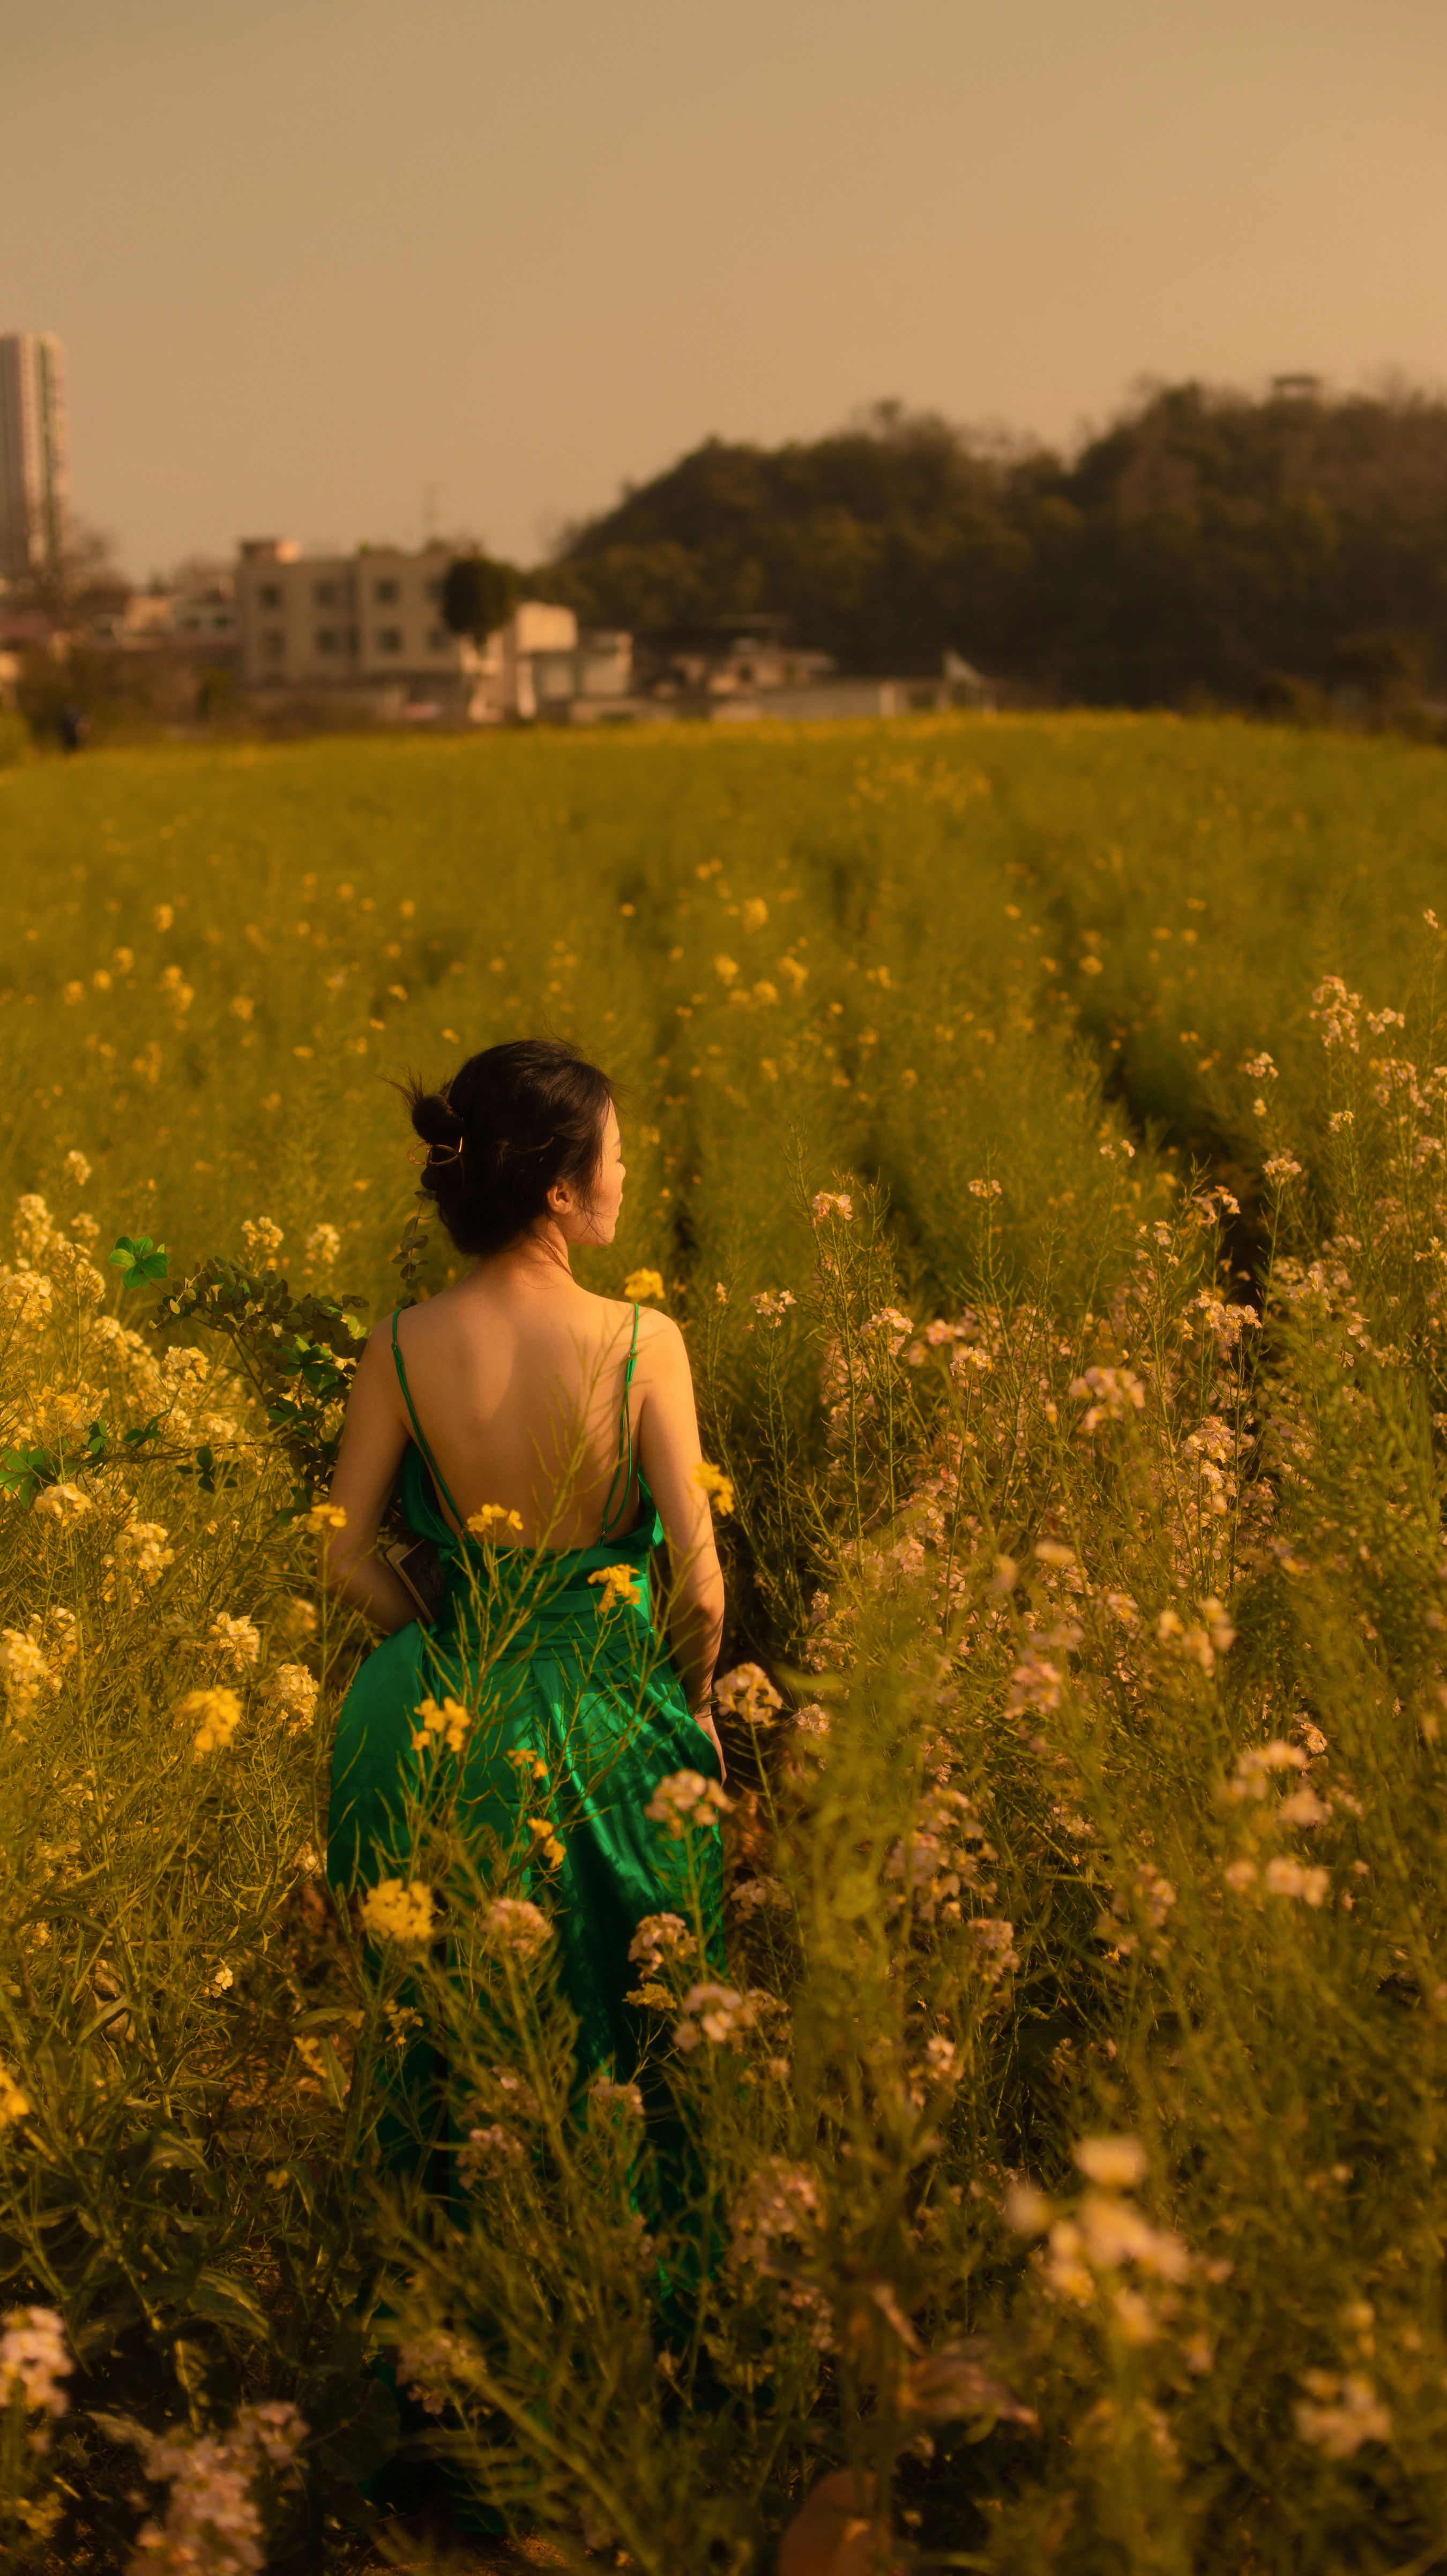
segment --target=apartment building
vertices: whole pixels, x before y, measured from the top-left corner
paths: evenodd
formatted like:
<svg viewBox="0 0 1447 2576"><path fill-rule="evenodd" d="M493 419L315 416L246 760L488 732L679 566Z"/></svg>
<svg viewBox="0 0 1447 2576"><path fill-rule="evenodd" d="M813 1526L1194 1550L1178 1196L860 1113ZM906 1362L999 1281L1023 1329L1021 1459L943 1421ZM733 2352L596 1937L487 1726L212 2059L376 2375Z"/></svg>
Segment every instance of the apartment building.
<svg viewBox="0 0 1447 2576"><path fill-rule="evenodd" d="M54 334L13 332L0 335L0 578L23 579L62 567L69 536L70 490L69 436L64 347Z"/></svg>
<svg viewBox="0 0 1447 2576"><path fill-rule="evenodd" d="M347 557L307 557L289 540L267 538L242 542L234 579L241 682L249 688L303 693L344 687L365 696L383 718L440 717L475 723L567 718L585 721L622 703L631 681L631 639L625 634L580 638L575 613L565 606L521 600L504 626L481 645L446 628L441 597L453 550L439 545L414 554L376 547Z"/></svg>
<svg viewBox="0 0 1447 2576"><path fill-rule="evenodd" d="M236 605L242 681L246 686L304 690L356 684L415 696L439 685L455 690L477 661L474 648L446 628L440 605L451 550L434 546L417 554L378 548L343 557L304 557L290 540L267 538L242 542L236 574Z"/></svg>

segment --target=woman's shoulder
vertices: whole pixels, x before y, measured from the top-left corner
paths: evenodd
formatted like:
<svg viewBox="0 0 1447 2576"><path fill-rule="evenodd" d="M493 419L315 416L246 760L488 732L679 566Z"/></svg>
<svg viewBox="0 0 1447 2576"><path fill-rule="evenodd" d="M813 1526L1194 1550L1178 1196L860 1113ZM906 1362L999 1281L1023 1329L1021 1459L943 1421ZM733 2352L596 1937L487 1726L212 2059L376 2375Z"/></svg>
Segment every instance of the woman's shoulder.
<svg viewBox="0 0 1447 2576"><path fill-rule="evenodd" d="M637 1320L637 1346L640 1358L649 1350L682 1349L682 1333L674 1319L660 1309L625 1298L621 1299L588 1293L590 1307L595 1311L600 1339L618 1338L626 1349L633 1339L635 1313Z"/></svg>
<svg viewBox="0 0 1447 2576"><path fill-rule="evenodd" d="M444 1347L467 1325L469 1307L477 1301L460 1297L458 1283L404 1302L384 1313L371 1330L366 1344L369 1355L385 1351L389 1357L395 1341L404 1352L419 1353L430 1348Z"/></svg>

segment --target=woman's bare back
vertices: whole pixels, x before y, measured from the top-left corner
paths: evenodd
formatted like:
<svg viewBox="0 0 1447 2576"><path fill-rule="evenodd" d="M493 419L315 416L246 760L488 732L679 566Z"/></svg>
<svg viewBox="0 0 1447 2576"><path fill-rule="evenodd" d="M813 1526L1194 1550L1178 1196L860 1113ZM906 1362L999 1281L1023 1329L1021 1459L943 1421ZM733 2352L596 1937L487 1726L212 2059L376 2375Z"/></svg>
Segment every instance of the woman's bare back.
<svg viewBox="0 0 1447 2576"><path fill-rule="evenodd" d="M630 1448L636 1458L650 1372L648 1360L663 1318L638 1314L637 1349L625 1423L624 1392L634 1340L635 1308L588 1293L573 1283L492 1266L398 1317L398 1337L414 1412L449 1490L464 1519L490 1503L520 1515L522 1545L567 1549L595 1544L607 1518L611 1534L623 1535L637 1517L637 1487L627 1472ZM392 1363L390 1321L377 1330L393 1377L399 1425L411 1437L405 1397Z"/></svg>

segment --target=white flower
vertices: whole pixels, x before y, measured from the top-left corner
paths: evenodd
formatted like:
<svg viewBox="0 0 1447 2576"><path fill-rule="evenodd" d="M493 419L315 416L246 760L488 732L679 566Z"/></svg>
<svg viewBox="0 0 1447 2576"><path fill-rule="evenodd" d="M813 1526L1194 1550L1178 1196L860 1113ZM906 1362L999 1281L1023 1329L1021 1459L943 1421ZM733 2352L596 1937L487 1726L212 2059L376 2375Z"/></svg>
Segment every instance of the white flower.
<svg viewBox="0 0 1447 2576"><path fill-rule="evenodd" d="M438 2329L401 2344L397 2357L397 2373L407 2395L419 2401L427 2413L438 2417L450 2400L455 2381L466 2373L473 2357L470 2347L461 2339Z"/></svg>
<svg viewBox="0 0 1447 2576"><path fill-rule="evenodd" d="M283 1238L283 1230L267 1217L244 1221L241 1230L247 1252L252 1260L268 1270L275 1270Z"/></svg>
<svg viewBox="0 0 1447 2576"><path fill-rule="evenodd" d="M787 1313L797 1302L791 1292L782 1290L777 1292L761 1291L754 1294L750 1301L754 1311L768 1329L779 1330L786 1319Z"/></svg>
<svg viewBox="0 0 1447 2576"><path fill-rule="evenodd" d="M781 1881L771 1875L737 1883L732 1890L732 1903L745 1915L758 1913L766 1909L787 1910L790 1902L788 1891Z"/></svg>
<svg viewBox="0 0 1447 2576"><path fill-rule="evenodd" d="M11 1629L0 1632L0 1677L4 1683L7 1705L13 1715L21 1716L33 1709L41 1691L51 1686L50 1665L42 1647L33 1635Z"/></svg>
<svg viewBox="0 0 1447 2576"><path fill-rule="evenodd" d="M828 1711L818 1702L804 1705L793 1713L793 1731L796 1738L815 1739L826 1737L830 1731L830 1721Z"/></svg>
<svg viewBox="0 0 1447 2576"><path fill-rule="evenodd" d="M260 1636L251 1617L244 1615L236 1617L220 1612L211 1622L208 1634L211 1641L219 1648L223 1660L231 1661L240 1669L256 1666L260 1651Z"/></svg>
<svg viewBox="0 0 1447 2576"><path fill-rule="evenodd" d="M1274 1739L1262 1746L1246 1747L1238 1758L1233 1776L1223 1787L1221 1795L1232 1802L1259 1801L1265 1797L1268 1777L1278 1771L1290 1770L1301 1771L1307 1767L1307 1755L1302 1749L1281 1739Z"/></svg>
<svg viewBox="0 0 1447 2576"><path fill-rule="evenodd" d="M62 2318L52 2309L33 2306L10 2310L4 2315L0 2335L0 2406L18 2397L23 2411L44 2414L56 2420L68 2410L68 2396L59 2383L75 2369L66 2347ZM36 2448L44 2448L44 2434L32 2438Z"/></svg>
<svg viewBox="0 0 1447 2576"><path fill-rule="evenodd" d="M718 1983L706 1982L693 1985L682 2000L684 2017L675 2027L673 2037L678 2047L686 2052L696 2047L702 2037L717 2046L734 2046L757 2022L757 2000Z"/></svg>
<svg viewBox="0 0 1447 2576"><path fill-rule="evenodd" d="M599 2072L592 2079L588 2088L590 2099L604 2106L612 2107L641 2119L644 2109L643 2098L639 2087L632 2083L619 2083Z"/></svg>
<svg viewBox="0 0 1447 2576"><path fill-rule="evenodd" d="M319 1690L319 1683L304 1665L289 1662L278 1665L267 1680L266 1696L290 1721L290 1733L298 1733L310 1727L313 1721Z"/></svg>
<svg viewBox="0 0 1447 2576"><path fill-rule="evenodd" d="M552 1928L546 1917L536 1905L527 1900L496 1898L486 1907L483 1919L488 1936L496 1945L524 1956L535 1955L552 1936Z"/></svg>
<svg viewBox="0 0 1447 2576"><path fill-rule="evenodd" d="M716 1825L721 1814L729 1811L730 1803L717 1783L695 1771L686 1769L660 1780L644 1813L650 1821L664 1825L673 1840L680 1840L690 1829L708 1829Z"/></svg>
<svg viewBox="0 0 1447 2576"><path fill-rule="evenodd" d="M746 1662L715 1681L713 1698L722 1713L743 1718L745 1723L755 1727L772 1725L776 1714L784 1705L782 1698L760 1666Z"/></svg>
<svg viewBox="0 0 1447 2576"><path fill-rule="evenodd" d="M134 1560L133 1571L148 1585L154 1585L165 1568L174 1562L176 1552L166 1544L169 1534L165 1526L154 1522L133 1521L121 1532L118 1543Z"/></svg>
<svg viewBox="0 0 1447 2576"><path fill-rule="evenodd" d="M1003 2206L1003 2215L1007 2226L1013 2233L1026 2237L1042 2235L1049 2226L1053 2213L1052 2203L1034 2185L1023 2181L1014 2181L1007 2191Z"/></svg>
<svg viewBox="0 0 1447 2576"><path fill-rule="evenodd" d="M1269 1893L1301 1900L1314 1911L1322 1906L1330 1889L1330 1874L1327 1868L1302 1864L1287 1856L1278 1855L1267 1861L1263 1875L1265 1887Z"/></svg>
<svg viewBox="0 0 1447 2576"><path fill-rule="evenodd" d="M341 1249L341 1237L337 1227L321 1222L306 1237L305 1250L309 1264L314 1268L331 1269Z"/></svg>
<svg viewBox="0 0 1447 2576"><path fill-rule="evenodd" d="M151 2520L138 2532L134 2569L156 2568L158 2576L260 2576L266 2564L262 2510L253 2488L263 2466L287 2473L308 2430L297 2410L285 2401L241 2407L229 2433L217 2435L177 2431L156 2437L124 2417L98 2417L101 2428L114 2441L129 2441L140 2451L146 2479L172 2486L164 2523Z"/></svg>
<svg viewBox="0 0 1447 2576"><path fill-rule="evenodd" d="M680 1916L672 1913L661 1913L641 1919L636 1929L628 1953L629 1962L641 1966L647 1975L655 1974L664 1960L685 1957L696 1948L696 1936Z"/></svg>
<svg viewBox="0 0 1447 2576"><path fill-rule="evenodd" d="M1298 2436L1333 2459L1350 2459L1363 2444L1390 2440L1393 2420L1370 2379L1360 2372L1349 2372L1339 2381L1332 2373L1308 2372L1304 2383L1318 2402L1299 2401L1293 2411Z"/></svg>
<svg viewBox="0 0 1447 2576"><path fill-rule="evenodd" d="M466 2143L457 2151L456 2163L459 2178L465 2190L474 2189L479 2179L495 2179L510 2166L522 2163L526 2152L522 2142L498 2123L470 2129Z"/></svg>
<svg viewBox="0 0 1447 2576"><path fill-rule="evenodd" d="M809 2251L817 2237L821 2201L815 2177L805 2168L772 2155L749 2180L729 2215L730 2245L727 2262L733 2270L745 2265L766 2276L777 2271L774 2248L789 2240L797 2251Z"/></svg>
<svg viewBox="0 0 1447 2576"><path fill-rule="evenodd" d="M976 1945L978 1967L987 1985L993 1989L1001 1985L1005 1977L1019 1967L1020 1961L1014 1942L1013 1923L1002 1918L977 1916L970 1919L966 1928Z"/></svg>
<svg viewBox="0 0 1447 2576"><path fill-rule="evenodd" d="M1088 2179L1100 2187L1121 2190L1134 2189L1144 2178L1147 2168L1145 2153L1135 2138L1117 2136L1079 2140L1074 2150L1075 2162Z"/></svg>

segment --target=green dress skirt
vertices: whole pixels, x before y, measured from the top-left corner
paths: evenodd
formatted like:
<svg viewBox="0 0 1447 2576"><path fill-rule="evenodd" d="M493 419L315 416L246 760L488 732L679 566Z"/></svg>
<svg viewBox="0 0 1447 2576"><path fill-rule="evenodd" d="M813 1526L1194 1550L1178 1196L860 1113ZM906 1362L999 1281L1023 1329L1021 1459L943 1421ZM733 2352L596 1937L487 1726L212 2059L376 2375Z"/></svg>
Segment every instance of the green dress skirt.
<svg viewBox="0 0 1447 2576"><path fill-rule="evenodd" d="M409 1528L440 1549L447 1581L434 1625L414 1621L385 1640L362 1664L343 1703L333 1755L327 1871L333 1887L345 1894L389 1876L412 1876L402 1816L421 1776L413 1741L424 1699L460 1698L476 1712L459 1765L456 1818L484 1871L517 1842L530 1756L542 1766L561 1855L507 1889L542 1902L554 1917L562 1987L577 2017L579 2077L611 2065L620 2080L632 2074L642 2031L624 1997L642 1973L627 1954L641 1920L665 1912L700 1924L709 1971L722 1971L722 1853L718 1826L677 1839L645 1813L661 1780L684 1770L719 1778L717 1753L689 1709L656 1622L649 1571L664 1532L642 1475L637 1476L638 1517L627 1534L566 1552L487 1547L457 1534L440 1510L427 1467L460 1522L412 1406L393 1317L393 1351L418 1443L404 1457L400 1496ZM621 1505L633 1489L629 1394L638 1338L636 1309L620 1431Z"/></svg>

